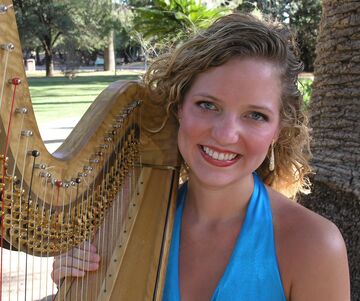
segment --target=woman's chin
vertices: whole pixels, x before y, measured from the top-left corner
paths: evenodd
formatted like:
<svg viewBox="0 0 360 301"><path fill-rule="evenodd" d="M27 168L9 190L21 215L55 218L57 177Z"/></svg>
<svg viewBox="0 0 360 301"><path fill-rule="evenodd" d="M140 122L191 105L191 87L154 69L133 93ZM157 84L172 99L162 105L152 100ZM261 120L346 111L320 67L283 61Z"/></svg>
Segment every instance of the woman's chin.
<svg viewBox="0 0 360 301"><path fill-rule="evenodd" d="M208 188L208 189L212 188L213 189L219 189L230 186L241 181L241 178L229 177L229 175L212 175L208 173L205 173L200 175L190 174L189 177L190 180L198 185L201 185Z"/></svg>

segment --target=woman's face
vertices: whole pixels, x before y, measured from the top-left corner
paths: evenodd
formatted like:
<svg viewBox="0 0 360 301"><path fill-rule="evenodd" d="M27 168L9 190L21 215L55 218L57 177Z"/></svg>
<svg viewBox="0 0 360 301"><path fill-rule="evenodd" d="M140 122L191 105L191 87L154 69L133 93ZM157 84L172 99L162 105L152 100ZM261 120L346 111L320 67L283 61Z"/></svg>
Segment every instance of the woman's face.
<svg viewBox="0 0 360 301"><path fill-rule="evenodd" d="M236 183L248 177L260 166L267 154L272 141L278 137L280 118L280 104L281 86L279 73L274 64L263 59L249 58L235 58L221 66L212 68L196 77L185 97L179 112L180 124L178 135L178 141L179 149L185 161L190 166L190 178L194 177L203 184L220 187Z"/></svg>

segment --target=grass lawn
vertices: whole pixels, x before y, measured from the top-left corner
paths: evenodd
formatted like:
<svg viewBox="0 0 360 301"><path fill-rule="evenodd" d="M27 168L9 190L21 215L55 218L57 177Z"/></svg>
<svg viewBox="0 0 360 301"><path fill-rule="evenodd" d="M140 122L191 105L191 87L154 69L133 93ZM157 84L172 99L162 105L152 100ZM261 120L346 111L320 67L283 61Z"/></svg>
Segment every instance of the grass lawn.
<svg viewBox="0 0 360 301"><path fill-rule="evenodd" d="M113 73L103 72L93 72L81 73L71 80L60 74L57 76L49 78L43 77L39 77L38 74L29 74L28 79L32 101L38 124L41 126L57 120L66 119L80 119L90 105L100 93L103 90L111 83L117 80L137 80L142 71L120 71L116 77Z"/></svg>

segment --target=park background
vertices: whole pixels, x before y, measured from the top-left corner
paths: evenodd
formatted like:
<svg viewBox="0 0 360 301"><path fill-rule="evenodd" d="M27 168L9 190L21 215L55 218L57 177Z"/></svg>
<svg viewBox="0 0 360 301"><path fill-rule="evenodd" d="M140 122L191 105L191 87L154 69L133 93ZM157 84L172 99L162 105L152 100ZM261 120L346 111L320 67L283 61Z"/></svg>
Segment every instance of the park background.
<svg viewBox="0 0 360 301"><path fill-rule="evenodd" d="M344 236L348 250L352 289L352 300L360 300L360 127L359 123L360 71L360 2L348 0L301 0L255 1L212 0L202 2L194 0L129 0L125 1L95 0L62 1L34 0L16 0L14 2L30 87L34 108L43 138L52 152L60 144L101 90L114 80L123 79L138 79L154 57L180 44L182 40L191 34L206 27L219 16L235 11L243 11L270 17L288 25L296 35L304 68L299 84L310 114L310 123L313 129L312 164L314 169L312 194L300 196L299 202L333 221L340 229Z"/></svg>

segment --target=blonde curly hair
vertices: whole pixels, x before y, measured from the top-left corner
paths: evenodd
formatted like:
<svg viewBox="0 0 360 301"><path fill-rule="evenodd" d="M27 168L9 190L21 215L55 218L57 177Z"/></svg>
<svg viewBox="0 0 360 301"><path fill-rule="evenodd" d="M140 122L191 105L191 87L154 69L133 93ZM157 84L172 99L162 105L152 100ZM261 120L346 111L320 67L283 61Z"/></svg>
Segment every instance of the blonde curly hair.
<svg viewBox="0 0 360 301"><path fill-rule="evenodd" d="M172 52L159 57L152 63L144 76L144 84L153 99L170 109L175 115L181 105L185 95L197 75L204 72L210 68L222 65L234 57L247 58L258 58L265 59L275 64L280 71L282 85L281 106L280 118L281 122L279 136L274 146L275 162L275 171L269 171L269 154L257 170L258 175L265 183L289 197L294 197L298 191L308 191L309 183L306 175L310 172L309 160L310 154L309 146L310 138L307 118L302 97L297 85L298 75L303 69L303 64L297 59L297 48L292 35L286 27L279 23L261 20L251 15L239 14L232 14L220 18L207 29L199 33L185 42Z"/></svg>

